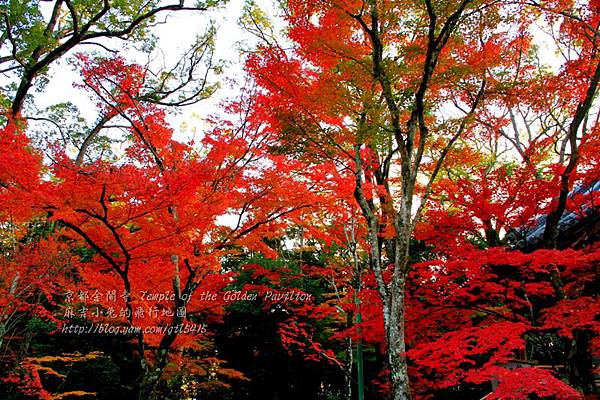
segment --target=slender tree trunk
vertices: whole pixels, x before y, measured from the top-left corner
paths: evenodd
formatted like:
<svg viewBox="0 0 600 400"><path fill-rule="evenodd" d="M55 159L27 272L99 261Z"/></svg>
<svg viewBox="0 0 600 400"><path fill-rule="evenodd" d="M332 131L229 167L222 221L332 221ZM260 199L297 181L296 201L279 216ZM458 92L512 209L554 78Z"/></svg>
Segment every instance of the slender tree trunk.
<svg viewBox="0 0 600 400"><path fill-rule="evenodd" d="M347 359L344 372L345 389L344 398L347 400L352 400L352 392L353 381L352 376L354 369L354 343L351 337L349 337L347 343L346 354L347 352ZM349 312L347 315L346 324L346 328L350 329L353 325L353 313Z"/></svg>
<svg viewBox="0 0 600 400"><path fill-rule="evenodd" d="M360 146L356 145L355 150L356 175L354 195L361 209L368 226L368 241L370 248L369 258L370 268L374 272L380 297L383 305L382 309L388 349L388 364L392 389L391 398L395 400L411 400L406 354L405 331L405 289L409 251L409 239L412 231L410 222L411 196L412 190L405 190L403 204L399 213L394 216L394 227L395 231L394 246L386 247L389 251L393 248L393 253L389 252L383 257L379 244L380 226L373 202L368 200L363 189L363 167L360 155ZM393 264L393 275L389 284L384 277L384 266Z"/></svg>
<svg viewBox="0 0 600 400"><path fill-rule="evenodd" d="M167 365L171 345L178 335L174 333L172 334L168 334L164 337L155 354L156 356L156 360L152 366L148 366L144 369L141 382L139 388L138 400L158 400L158 395L157 388L164 369ZM168 343L163 343L167 337L169 338Z"/></svg>
<svg viewBox="0 0 600 400"><path fill-rule="evenodd" d="M160 377L163 371L156 368L152 368L144 372L141 383L139 387L138 400L157 400L157 391L156 391Z"/></svg>
<svg viewBox="0 0 600 400"><path fill-rule="evenodd" d="M579 146L578 137L580 129L582 123L588 115L600 81L600 61L596 65L595 71L587 90L584 100L579 103L569 127L567 139L570 147L571 154L568 162L560 177L559 195L556 207L552 211L547 218L543 236L545 247L554 249L558 247L559 225L560 220L566 208L569 194L572 189L570 180L572 176L577 170L579 158Z"/></svg>
<svg viewBox="0 0 600 400"><path fill-rule="evenodd" d="M364 387L364 374L363 353L362 332L362 328L359 326L357 330L358 337L356 347L356 361L357 383L357 400L365 400ZM362 318L360 306L360 300L356 294L355 303L357 307L356 323L359 324L362 322Z"/></svg>
<svg viewBox="0 0 600 400"><path fill-rule="evenodd" d="M405 337L405 327L404 323L405 315L404 290L402 289L397 296L392 296L389 318L385 326L388 344L388 360L392 390L392 394L391 398L394 400L407 400L411 399L408 371L407 359L405 354L406 350Z"/></svg>
<svg viewBox="0 0 600 400"><path fill-rule="evenodd" d="M154 365L146 367L143 373L141 382L139 388L138 400L160 400L159 395L161 394L157 390L163 372L168 363L168 358L170 351L170 347L173 341L177 338L178 334L175 333L166 335L171 339L168 346L161 343L156 353L156 360Z"/></svg>
<svg viewBox="0 0 600 400"><path fill-rule="evenodd" d="M586 394L596 394L594 379L592 354L589 346L590 338L589 332L583 331L578 331L574 333L570 347L567 362L567 366L569 377L569 381L571 385L582 390Z"/></svg>

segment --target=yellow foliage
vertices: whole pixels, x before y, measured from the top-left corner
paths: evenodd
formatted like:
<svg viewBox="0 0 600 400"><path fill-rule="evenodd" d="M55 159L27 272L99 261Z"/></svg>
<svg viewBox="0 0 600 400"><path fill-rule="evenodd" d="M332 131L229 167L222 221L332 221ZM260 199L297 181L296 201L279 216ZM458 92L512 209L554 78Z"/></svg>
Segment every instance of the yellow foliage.
<svg viewBox="0 0 600 400"><path fill-rule="evenodd" d="M59 373L53 369L49 367L46 367L38 365L32 364L33 368L35 368L38 373L40 373L40 372L60 378L64 378L67 377L63 374Z"/></svg>
<svg viewBox="0 0 600 400"><path fill-rule="evenodd" d="M71 392L66 392L52 395L52 399L55 400L61 400L70 397L95 396L94 397L98 394L95 392L75 391L69 391Z"/></svg>
<svg viewBox="0 0 600 400"><path fill-rule="evenodd" d="M63 362L68 363L81 362L101 357L104 353L97 351L91 352L84 355L78 352L72 353L65 353L59 356L55 356L33 357L27 358L27 361L32 364L37 364L53 362Z"/></svg>
<svg viewBox="0 0 600 400"><path fill-rule="evenodd" d="M237 370L229 368L221 368L216 372L220 375L226 378L232 379L236 379L245 381L249 381L249 379L241 372Z"/></svg>

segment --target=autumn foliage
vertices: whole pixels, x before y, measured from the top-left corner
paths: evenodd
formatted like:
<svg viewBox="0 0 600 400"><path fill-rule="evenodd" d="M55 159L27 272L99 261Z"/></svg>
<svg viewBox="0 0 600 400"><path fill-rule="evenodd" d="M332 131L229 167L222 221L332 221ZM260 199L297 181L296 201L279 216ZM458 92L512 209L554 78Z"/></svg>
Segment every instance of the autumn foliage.
<svg viewBox="0 0 600 400"><path fill-rule="evenodd" d="M61 0L45 30L33 23L43 15L28 8L6 11L0 50L7 42L16 89L2 93L0 140L0 395L10 399L114 398L167 399L193 398L438 399L596 399L600 353L600 223L600 147L597 94L600 71L599 45L600 3L565 1L291 1L284 6L281 33L255 4L248 4L240 21L259 41L243 60L249 83L239 90L240 95L222 102L222 114L205 116L203 131L193 137L172 127L173 113L215 90L196 68L214 72L211 32L171 70L159 73L122 55L78 51L71 60L80 77L74 88L93 100L97 120L90 126L35 115L35 103L28 100L35 80L76 45L102 36L143 42L155 14L169 10L185 11L180 4L139 13L121 8L96 31L89 30L108 13ZM25 40L24 31L40 32L32 51L15 43L14 34ZM540 49L540 34L560 59L549 59ZM66 114L74 110L64 105L44 111Z"/></svg>

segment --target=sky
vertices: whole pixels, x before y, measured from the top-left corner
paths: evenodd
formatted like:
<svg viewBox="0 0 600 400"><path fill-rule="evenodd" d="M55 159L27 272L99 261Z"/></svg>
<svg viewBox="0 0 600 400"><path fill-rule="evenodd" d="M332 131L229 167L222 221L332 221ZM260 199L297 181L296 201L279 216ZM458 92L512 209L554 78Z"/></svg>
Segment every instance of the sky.
<svg viewBox="0 0 600 400"><path fill-rule="evenodd" d="M182 109L179 113L170 116L170 121L175 130L177 139L184 140L192 138L210 127L204 120L210 115L219 114L223 111L220 105L224 100L234 98L238 95L243 84L244 76L240 47L251 48L255 41L251 34L243 30L238 24L238 20L242 14L245 0L230 0L226 5L217 10L208 12L172 12L167 15L166 22L152 28L158 39L157 51L152 56L155 66L174 64L182 53L191 45L197 35L202 34L213 20L217 30L215 59L225 61L225 67L221 76L212 76L213 80L221 82L222 87L210 98L199 103ZM68 101L78 106L82 114L91 126L97 116L94 104L88 93L81 89L73 88L74 84L81 83L81 77L70 62L55 63L50 70L51 77L43 95L35 95L37 105L42 108L55 104ZM546 33L539 29L533 32L535 40L540 47L544 63L557 65L558 60ZM271 17L275 17L278 12L273 0L257 0L257 5ZM148 55L131 50L119 52L126 60L134 60L142 64L146 63ZM114 49L123 48L123 41L116 39L102 43ZM79 51L91 51L93 46L79 46L70 56ZM276 27L281 27L281 22L275 21Z"/></svg>
<svg viewBox="0 0 600 400"><path fill-rule="evenodd" d="M221 88L210 98L188 107L184 107L181 112L170 117L170 122L181 139L208 128L203 119L213 114L219 114L223 108L219 106L223 100L235 98L239 93L239 88L243 83L244 76L242 58L240 54L240 46L248 47L252 45L253 37L239 26L238 21L244 8L244 0L230 0L225 7L209 12L173 12L169 13L164 24L160 24L152 28L158 39L157 51L152 54L153 65L157 66L174 64L182 53L192 44L196 36L204 33L212 20L217 29L215 60L224 60L225 67L221 76L213 76L212 79L221 82ZM91 124L97 116L95 109L94 102L86 92L81 89L75 88L74 84L81 83L81 76L70 62L61 62L53 65L50 70L50 81L43 91L43 95L35 95L36 103L40 108L67 101L77 105L83 115ZM131 49L125 51L121 49L118 53L126 59L145 64L148 56ZM273 16L277 12L269 0L256 1L261 8ZM116 40L101 42L114 49L122 48L122 41ZM67 55L72 57L77 51L91 51L93 46L80 46ZM103 51L97 46L98 52Z"/></svg>
<svg viewBox="0 0 600 400"><path fill-rule="evenodd" d="M192 44L197 35L204 33L212 20L217 28L215 59L225 61L225 67L221 75L211 78L222 83L222 87L210 98L194 105L183 108L181 112L170 116L170 121L175 133L175 138L184 141L195 138L211 127L204 119L210 116L222 114L221 102L237 97L244 82L243 57L240 53L240 47L251 48L256 43L252 35L239 26L238 21L243 11L245 0L231 0L220 9L208 12L173 12L167 15L166 22L151 28L158 38L157 51L153 56L154 66L174 64L182 53ZM63 102L70 102L77 105L91 127L97 116L94 101L87 92L73 86L81 82L81 75L69 61L54 64L51 68L49 82L42 95L36 94L35 101L41 109L51 105ZM556 67L560 63L547 35L541 28L533 32L535 40L540 47L543 62ZM277 16L278 10L274 4L275 0L256 0L257 4L272 20ZM119 53L127 60L136 61L143 65L149 55L131 50ZM123 42L117 38L103 43L114 49L123 49ZM73 56L75 52L92 50L92 46L80 46L68 55ZM281 29L283 25L275 19L275 26ZM115 147L115 153L120 154L119 149ZM74 147L71 151L76 152Z"/></svg>

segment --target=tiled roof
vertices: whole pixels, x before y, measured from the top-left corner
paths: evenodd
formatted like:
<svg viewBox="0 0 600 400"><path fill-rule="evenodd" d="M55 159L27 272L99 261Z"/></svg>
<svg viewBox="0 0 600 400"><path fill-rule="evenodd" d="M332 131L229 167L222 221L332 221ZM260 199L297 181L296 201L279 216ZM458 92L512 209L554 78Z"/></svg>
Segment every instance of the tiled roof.
<svg viewBox="0 0 600 400"><path fill-rule="evenodd" d="M569 195L571 199L581 196L585 196L596 197L598 202L584 205L581 210L573 211L565 211L559 221L558 228L559 237L563 237L581 224L586 222L589 218L593 218L597 217L600 204L600 181L597 181L587 186L580 186L572 191ZM534 226L519 228L508 234L508 241L512 243L515 248L522 249L537 247L542 243L546 222L547 216L539 216Z"/></svg>

